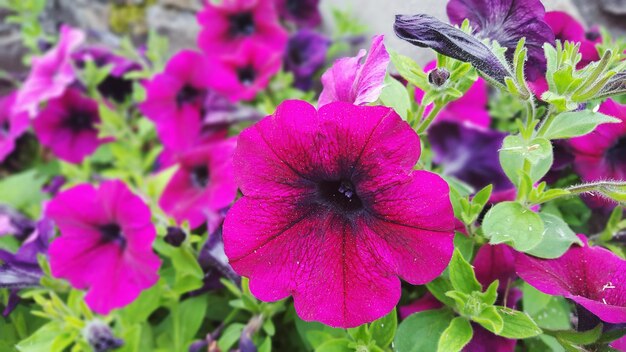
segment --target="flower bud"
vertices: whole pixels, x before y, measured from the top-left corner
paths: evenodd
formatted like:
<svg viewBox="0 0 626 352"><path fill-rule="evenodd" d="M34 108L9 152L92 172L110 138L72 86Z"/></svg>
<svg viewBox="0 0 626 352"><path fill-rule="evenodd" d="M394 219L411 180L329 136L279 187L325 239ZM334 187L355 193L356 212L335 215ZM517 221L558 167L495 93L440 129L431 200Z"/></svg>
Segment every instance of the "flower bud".
<svg viewBox="0 0 626 352"><path fill-rule="evenodd" d="M167 227L167 231L166 235L164 239L165 242L175 247L180 247L181 245L184 241L186 237L185 233L181 228L177 227Z"/></svg>
<svg viewBox="0 0 626 352"><path fill-rule="evenodd" d="M94 352L105 352L112 351L121 347L124 343L124 341L114 336L109 326L100 321L95 320L88 323L84 330L84 335Z"/></svg>
<svg viewBox="0 0 626 352"><path fill-rule="evenodd" d="M444 68L435 68L435 69L429 72L428 77L429 83L437 87L440 87L444 85L450 77L450 72Z"/></svg>

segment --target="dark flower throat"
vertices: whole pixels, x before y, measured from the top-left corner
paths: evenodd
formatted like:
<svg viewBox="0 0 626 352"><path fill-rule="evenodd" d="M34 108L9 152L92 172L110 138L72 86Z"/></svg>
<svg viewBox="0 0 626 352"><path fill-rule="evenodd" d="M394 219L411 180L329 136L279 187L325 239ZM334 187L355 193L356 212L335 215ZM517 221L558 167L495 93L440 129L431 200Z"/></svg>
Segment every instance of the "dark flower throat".
<svg viewBox="0 0 626 352"><path fill-rule="evenodd" d="M255 30L255 25L252 12L244 12L242 13L234 14L229 17L229 21L230 27L229 31L232 36L249 36L253 34Z"/></svg>
<svg viewBox="0 0 626 352"><path fill-rule="evenodd" d="M209 179L209 171L207 165L201 165L193 168L190 173L191 181L194 187L199 188L204 188L208 185Z"/></svg>
<svg viewBox="0 0 626 352"><path fill-rule="evenodd" d="M348 212L359 210L363 208L362 202L356 191L354 184L349 180L342 179L337 181L324 181L319 184L318 189L319 195L325 203L330 204L344 211L350 211Z"/></svg>
<svg viewBox="0 0 626 352"><path fill-rule="evenodd" d="M118 224L114 223L110 223L100 226L99 230L102 237L102 241L106 243L113 242L117 242L124 247L126 241L122 233L122 229Z"/></svg>
<svg viewBox="0 0 626 352"><path fill-rule="evenodd" d="M238 80L244 85L249 85L253 83L256 77L256 73L254 68L251 66L248 66L237 69Z"/></svg>
<svg viewBox="0 0 626 352"><path fill-rule="evenodd" d="M72 111L66 120L66 126L75 132L92 129L94 128L93 123L93 117L91 113L84 111Z"/></svg>
<svg viewBox="0 0 626 352"><path fill-rule="evenodd" d="M626 164L626 136L622 136L607 150L606 155L606 159L613 164Z"/></svg>

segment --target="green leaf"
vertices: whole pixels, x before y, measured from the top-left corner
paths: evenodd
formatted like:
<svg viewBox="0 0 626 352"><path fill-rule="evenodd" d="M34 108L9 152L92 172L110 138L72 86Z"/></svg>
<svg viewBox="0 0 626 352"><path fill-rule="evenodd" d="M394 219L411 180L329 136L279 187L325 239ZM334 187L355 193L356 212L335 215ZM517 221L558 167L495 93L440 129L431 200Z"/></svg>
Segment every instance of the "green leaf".
<svg viewBox="0 0 626 352"><path fill-rule="evenodd" d="M218 340L218 346L220 350L225 351L229 351L235 344L239 339L245 325L240 323L234 323L226 327Z"/></svg>
<svg viewBox="0 0 626 352"><path fill-rule="evenodd" d="M27 338L16 345L16 349L21 352L33 352L50 351L57 335L63 332L58 322L51 322L44 325Z"/></svg>
<svg viewBox="0 0 626 352"><path fill-rule="evenodd" d="M367 344L370 340L370 335L367 324L363 324L359 326L354 328L348 328L347 330L348 334L354 341L363 343Z"/></svg>
<svg viewBox="0 0 626 352"><path fill-rule="evenodd" d="M545 229L542 241L537 245L531 249L525 252L537 257L551 259L557 258L564 254L570 247L574 243L583 246L582 242L570 228L561 218L548 213L540 213L539 216L543 221Z"/></svg>
<svg viewBox="0 0 626 352"><path fill-rule="evenodd" d="M542 178L549 170L553 162L553 151L552 146L548 140L544 138L536 138L530 141L526 141L518 134L513 136L507 136L504 140L503 145L499 153L499 158L502 168L509 179L516 185L520 184L521 171L524 169L525 159L530 163L529 175L533 183Z"/></svg>
<svg viewBox="0 0 626 352"><path fill-rule="evenodd" d="M414 60L406 56L400 54L392 50L389 50L390 58L395 67L398 71L400 75L410 83L420 88L425 91L430 91L430 85L428 81L426 73L423 70Z"/></svg>
<svg viewBox="0 0 626 352"><path fill-rule="evenodd" d="M502 202L493 207L487 213L483 221L483 231L485 236L490 239L490 243L494 244L505 243L509 244L517 250L524 252L533 248L542 241L544 232L544 224L540 216L536 213L515 202Z"/></svg>
<svg viewBox="0 0 626 352"><path fill-rule="evenodd" d="M463 257L459 250L455 248L455 250L448 268L450 280L454 289L465 293L470 294L475 291L482 292L482 287L477 280L472 267Z"/></svg>
<svg viewBox="0 0 626 352"><path fill-rule="evenodd" d="M456 352L461 351L464 346L468 344L472 337L473 331L470 322L463 317L455 317L441 335L439 339L437 351L442 352Z"/></svg>
<svg viewBox="0 0 626 352"><path fill-rule="evenodd" d="M484 308L479 315L472 317L472 320L478 323L490 331L496 334L500 334L503 328L504 324L503 319L498 312L497 308L494 306L490 306Z"/></svg>
<svg viewBox="0 0 626 352"><path fill-rule="evenodd" d="M39 191L45 182L45 178L40 175L39 176L35 170L31 170L12 175L2 179L0 182L0 202L7 204L17 209L22 209L35 204L39 204L44 197L42 192ZM27 192L23 190L31 190Z"/></svg>
<svg viewBox="0 0 626 352"><path fill-rule="evenodd" d="M581 332L577 331L558 331L553 335L561 342L566 342L573 345L583 346L593 344L599 339L602 334L603 324L598 324L595 328L585 331Z"/></svg>
<svg viewBox="0 0 626 352"><path fill-rule="evenodd" d="M497 306L498 313L503 318L503 326L502 330L498 335L508 338L515 339L523 339L536 336L542 333L542 331L532 319L525 313L505 307Z"/></svg>
<svg viewBox="0 0 626 352"><path fill-rule="evenodd" d="M583 111L569 112L562 113L556 116L551 124L547 128L542 137L549 139L563 139L586 135L594 130L598 125L608 123L617 123L621 122L619 119L596 112L584 110Z"/></svg>
<svg viewBox="0 0 626 352"><path fill-rule="evenodd" d="M405 86L397 80L387 75L384 82L385 85L379 98L382 104L392 108L406 121L412 106L409 95Z"/></svg>
<svg viewBox="0 0 626 352"><path fill-rule="evenodd" d="M336 339L330 340L325 342L315 349L315 352L352 352L355 350L351 348L350 349L351 341L345 338Z"/></svg>
<svg viewBox="0 0 626 352"><path fill-rule="evenodd" d="M469 237L461 232L455 231L454 244L455 248L459 250L465 260L469 262L472 260L474 248L474 239Z"/></svg>
<svg viewBox="0 0 626 352"><path fill-rule="evenodd" d="M178 316L177 322L178 322L180 331L181 341L185 342L192 340L200 328L201 324L202 324L207 306L208 300L206 295L199 295L201 296L192 297L185 300L180 303L176 312Z"/></svg>
<svg viewBox="0 0 626 352"><path fill-rule="evenodd" d="M441 277L439 277L427 284L426 285L427 288L436 299L448 306L454 306L455 302L445 294L449 291L453 290L453 288L449 281Z"/></svg>
<svg viewBox="0 0 626 352"><path fill-rule="evenodd" d="M555 330L564 330L571 328L570 315L570 309L569 305L565 299L561 297L544 294L525 282L522 288L523 294L523 309L537 324L540 328Z"/></svg>
<svg viewBox="0 0 626 352"><path fill-rule="evenodd" d="M383 317L371 323L369 329L372 339L376 341L376 345L383 348L389 346L393 340L398 326L396 309L394 308L390 313Z"/></svg>
<svg viewBox="0 0 626 352"><path fill-rule="evenodd" d="M326 341L335 338L342 338L347 336L346 331L347 330L334 328L328 326L317 322L306 322L296 316L295 319L295 323L296 329L300 337L306 346L311 349L314 349L318 347Z"/></svg>
<svg viewBox="0 0 626 352"><path fill-rule="evenodd" d="M395 352L423 352L436 351L440 337L450 324L455 315L448 309L440 309L438 310L430 310L417 313L411 315L400 324L397 331L393 346Z"/></svg>

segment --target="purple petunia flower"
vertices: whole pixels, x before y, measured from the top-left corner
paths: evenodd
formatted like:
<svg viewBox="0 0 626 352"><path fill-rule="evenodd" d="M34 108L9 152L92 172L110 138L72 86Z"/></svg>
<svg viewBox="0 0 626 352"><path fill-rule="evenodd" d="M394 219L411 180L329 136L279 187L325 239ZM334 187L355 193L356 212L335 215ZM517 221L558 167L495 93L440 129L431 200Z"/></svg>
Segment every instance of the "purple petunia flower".
<svg viewBox="0 0 626 352"><path fill-rule="evenodd" d="M63 24L60 31L60 36L58 44L53 48L40 57L33 59L31 72L21 88L17 96L14 111L16 113L27 111L32 116L36 115L40 103L50 99L60 97L68 87L76 80L76 74L72 62L72 53L81 45L85 38L84 32L80 31Z"/></svg>
<svg viewBox="0 0 626 352"><path fill-rule="evenodd" d="M234 180L234 173L232 159L236 144L235 139L231 139L210 143L187 152L178 157L179 168L167 185L159 201L161 208L178 222L189 221L190 227L195 228L208 222L209 231L213 231L221 221L220 211L230 205L234 200L237 194L237 186Z"/></svg>
<svg viewBox="0 0 626 352"><path fill-rule="evenodd" d="M198 45L208 56L217 57L224 55L230 55L234 52L239 50L245 42L250 41L256 44L265 45L274 52L283 52L287 41L287 32L279 23L274 0L226 0L217 5L207 1L204 9L198 15L198 20L202 27L198 40Z"/></svg>
<svg viewBox="0 0 626 352"><path fill-rule="evenodd" d="M133 86L133 81L129 79L125 79L124 75L132 71L140 70L142 66L138 63L121 56L116 55L106 48L94 46L82 49L73 54L73 58L78 67L84 67L86 60L92 60L97 67L111 66L111 70L109 74L97 87L98 91L105 97L119 103L123 103L132 92Z"/></svg>
<svg viewBox="0 0 626 352"><path fill-rule="evenodd" d="M319 0L276 0L277 9L280 17L292 22L293 22L302 27L315 27L322 23L322 18L319 9Z"/></svg>
<svg viewBox="0 0 626 352"><path fill-rule="evenodd" d="M16 210L6 205L0 204L0 236L12 235L19 239L23 240L29 236L35 228L35 222Z"/></svg>
<svg viewBox="0 0 626 352"><path fill-rule="evenodd" d="M54 220L62 234L51 243L49 251L51 270L55 277L67 279L75 288L88 290L85 300L91 309L100 314L107 314L113 309L123 307L130 303L144 290L155 284L158 279L157 271L160 265L160 259L152 250L152 244L156 236L156 230L151 221L151 215L149 207L121 181L108 181L101 184L98 189L89 184L77 185L57 195L49 204L46 210L46 216Z"/></svg>
<svg viewBox="0 0 626 352"><path fill-rule="evenodd" d="M294 73L294 86L302 90L307 90L311 88L313 75L323 66L326 60L326 53L331 41L323 35L308 29L304 29L297 32L288 42L284 60L285 71Z"/></svg>
<svg viewBox="0 0 626 352"><path fill-rule="evenodd" d="M238 51L231 55L225 55L219 58L209 59L209 66L211 67L208 78L209 82L209 86L217 92L227 97L232 101L249 100L253 99L257 93L264 89L269 83L271 77L279 71L281 66L282 52L277 52L263 45L251 41L247 41L240 47Z"/></svg>
<svg viewBox="0 0 626 352"><path fill-rule="evenodd" d="M471 25L475 31L475 35L481 38L486 38L497 41L500 45L508 49L506 54L511 59L519 40L524 37L528 51L528 58L526 70L532 80L542 75L545 70L545 58L543 48L544 43L554 43L554 35L550 27L545 21L545 9L540 0L449 0L447 7L447 12L452 24L460 25L465 19L469 19Z"/></svg>
<svg viewBox="0 0 626 352"><path fill-rule="evenodd" d="M585 237L579 234L579 238L585 243L583 247L573 246L562 256L556 259L541 259L522 254L518 254L516 258L516 267L518 275L529 284L545 294L566 297L581 305L604 321L610 323L626 323L626 286L624 282L626 270L626 261L620 258L611 252L601 247L589 246Z"/></svg>
<svg viewBox="0 0 626 352"><path fill-rule="evenodd" d="M208 79L210 68L205 58L200 53L189 50L184 50L173 56L167 64L163 72L157 75L150 81L146 83L147 98L140 106L140 110L151 120L156 124L156 128L160 139L167 148L177 152L182 152L194 146L201 137L202 119L206 111L205 107L208 91Z"/></svg>
<svg viewBox="0 0 626 352"><path fill-rule="evenodd" d="M40 143L51 149L56 156L65 161L72 163L79 163L97 149L99 145L110 141L110 139L99 139L96 126L100 121L98 103L82 94L79 90L71 88L64 92L62 96L49 101L47 105L37 116L33 123L34 128Z"/></svg>
<svg viewBox="0 0 626 352"><path fill-rule="evenodd" d="M15 112L14 105L16 98L16 93L13 93L0 98L0 163L15 149L15 142L28 128L30 122L27 112Z"/></svg>
<svg viewBox="0 0 626 352"><path fill-rule="evenodd" d="M494 186L494 191L505 191L514 187L505 174L500 165L498 153L506 134L501 132L477 127L471 125L444 121L434 124L429 130L428 136L433 152L433 162L443 167L443 174L453 176L467 183L475 188L480 189L490 184Z"/></svg>
<svg viewBox="0 0 626 352"><path fill-rule="evenodd" d="M250 289L257 298L266 301L275 301L292 295L298 316L307 321L315 320L334 327L354 327L381 317L390 312L400 299L400 277L412 284L423 284L437 277L446 267L452 255L454 220L447 183L434 173L412 169L420 155L420 138L392 109L380 106L357 106L343 102L332 102L317 110L306 101L284 101L273 114L241 133L234 159L236 179L244 196L228 212L224 225L225 250L231 264L237 273L250 278Z"/></svg>
<svg viewBox="0 0 626 352"><path fill-rule="evenodd" d="M321 77L322 83L324 87L320 95L318 103L320 107L331 102L339 101L348 102L357 105L362 105L376 101L379 97L384 85L384 80L390 58L383 42L384 35L378 35L373 37L368 56L362 64L361 62L366 53L364 49L360 50L356 57L352 57L342 58L336 61Z"/></svg>
<svg viewBox="0 0 626 352"><path fill-rule="evenodd" d="M394 25L394 31L398 37L417 46L430 48L444 55L459 60L470 63L478 70L494 81L504 85L506 77L512 76L510 72L488 47L477 38L459 29L428 15L397 15Z"/></svg>
<svg viewBox="0 0 626 352"><path fill-rule="evenodd" d="M49 242L54 235L54 225L50 219L44 218L36 223L35 227L30 229L30 234L15 254L4 250L0 249L0 283L0 288L6 288L10 289L9 301L3 313L6 317L15 307L19 301L18 291L23 288L32 287L38 287L43 273L39 266L37 258L38 254L45 254L48 248Z"/></svg>

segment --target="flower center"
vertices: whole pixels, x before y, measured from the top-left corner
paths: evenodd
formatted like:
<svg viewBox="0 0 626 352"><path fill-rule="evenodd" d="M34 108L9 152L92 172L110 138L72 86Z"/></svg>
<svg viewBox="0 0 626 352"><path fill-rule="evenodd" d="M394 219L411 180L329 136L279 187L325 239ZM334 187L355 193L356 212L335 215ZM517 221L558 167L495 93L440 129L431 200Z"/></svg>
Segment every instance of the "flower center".
<svg viewBox="0 0 626 352"><path fill-rule="evenodd" d="M199 188L204 188L207 186L209 179L209 171L207 165L201 165L193 168L190 173L191 181L194 187Z"/></svg>
<svg viewBox="0 0 626 352"><path fill-rule="evenodd" d="M123 103L128 95L132 92L132 81L119 77L109 75L99 84L97 88L100 93L104 96L113 100L119 103Z"/></svg>
<svg viewBox="0 0 626 352"><path fill-rule="evenodd" d="M71 130L76 131L81 131L91 129L93 128L93 123L92 116L90 113L83 111L73 111L67 118L66 122L66 126L70 128Z"/></svg>
<svg viewBox="0 0 626 352"><path fill-rule="evenodd" d="M331 181L324 181L319 184L319 193L322 199L327 203L333 204L342 210L349 211L354 211L362 209L363 205L361 200L356 191L354 184L350 180L345 180Z"/></svg>
<svg viewBox="0 0 626 352"><path fill-rule="evenodd" d="M303 57L300 50L298 49L297 45L292 45L288 50L288 56L291 62L292 62L296 65L300 65L304 62Z"/></svg>
<svg viewBox="0 0 626 352"><path fill-rule="evenodd" d="M619 138L607 151L605 156L607 160L613 164L626 164L626 135Z"/></svg>
<svg viewBox="0 0 626 352"><path fill-rule="evenodd" d="M253 18L252 12L245 12L232 15L229 17L230 31L231 35L235 36L240 35L245 36L249 36L253 34L255 30L255 24Z"/></svg>
<svg viewBox="0 0 626 352"><path fill-rule="evenodd" d="M9 134L10 128L9 120L8 119L1 122L0 123L0 136L5 136Z"/></svg>
<svg viewBox="0 0 626 352"><path fill-rule="evenodd" d="M585 35L586 39L590 41L596 41L601 36L599 32L595 31L589 31L585 33Z"/></svg>
<svg viewBox="0 0 626 352"><path fill-rule="evenodd" d="M110 223L100 226L99 230L102 237L102 241L106 243L113 242L117 242L124 247L126 241L122 233L121 227L115 223Z"/></svg>
<svg viewBox="0 0 626 352"><path fill-rule="evenodd" d="M251 85L254 81L256 76L256 72L252 66L245 66L247 67L238 68L237 70L238 80L244 85Z"/></svg>
<svg viewBox="0 0 626 352"><path fill-rule="evenodd" d="M201 91L190 85L186 84L179 90L176 96L176 100L178 107L180 107L186 104L194 102L201 95Z"/></svg>

